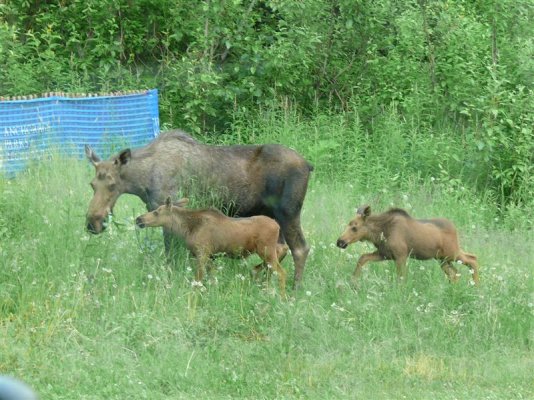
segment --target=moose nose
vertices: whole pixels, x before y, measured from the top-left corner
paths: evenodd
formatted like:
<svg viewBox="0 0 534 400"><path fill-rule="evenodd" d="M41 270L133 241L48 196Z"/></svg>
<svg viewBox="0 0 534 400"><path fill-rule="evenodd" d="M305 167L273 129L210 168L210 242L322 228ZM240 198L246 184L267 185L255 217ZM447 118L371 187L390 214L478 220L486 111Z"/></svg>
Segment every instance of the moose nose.
<svg viewBox="0 0 534 400"><path fill-rule="evenodd" d="M141 217L137 217L135 222L138 227L140 228L144 228L145 226L145 225Z"/></svg>
<svg viewBox="0 0 534 400"><path fill-rule="evenodd" d="M106 224L101 224L99 229L96 227L98 226L91 222L88 222L86 227L88 232L89 232L93 234L98 234L105 230L106 228Z"/></svg>
<svg viewBox="0 0 534 400"><path fill-rule="evenodd" d="M98 233L95 227L92 223L88 223L86 227L88 232L89 232L93 234L97 234Z"/></svg>
<svg viewBox="0 0 534 400"><path fill-rule="evenodd" d="M337 247L344 249L346 248L348 244L343 240L342 239L338 239L336 243Z"/></svg>

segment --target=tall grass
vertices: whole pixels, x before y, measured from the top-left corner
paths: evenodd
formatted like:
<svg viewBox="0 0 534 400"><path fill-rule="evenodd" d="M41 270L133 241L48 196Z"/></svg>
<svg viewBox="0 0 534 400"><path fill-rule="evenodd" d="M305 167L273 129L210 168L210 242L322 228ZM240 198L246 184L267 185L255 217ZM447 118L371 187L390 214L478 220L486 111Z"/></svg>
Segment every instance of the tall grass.
<svg viewBox="0 0 534 400"><path fill-rule="evenodd" d="M382 143L400 154L392 160L375 146L376 142L342 120L319 119L313 124L287 119L270 123L267 117L262 125L247 131L253 141L278 141L296 147L310 158L316 167L303 210L303 226L311 248L302 289L283 302L262 282L249 279L250 266L257 260L240 261L218 260L204 292L191 288L195 263L182 248L175 265L166 265L160 231L134 229L133 218L145 211L139 199L123 195L115 208L114 222L105 234L93 237L84 231L84 216L91 193L92 168L84 161L56 158L11 180L0 179L0 373L18 376L33 386L43 399L320 398L521 399L534 397L534 364L532 319L534 312L532 230L521 229L522 213L507 217L507 227L491 199L453 176L455 165L439 153L435 173L424 175L415 168L434 150L421 145L410 160L403 158L405 146L418 146L402 133L396 144ZM404 207L418 217L443 215L457 222L463 247L479 256L481 267L481 286L470 286L467 270L459 266L463 276L457 285L450 285L436 262L409 261L408 283L398 285L392 263L369 264L356 291L347 284L358 256L370 247L359 243L344 251L334 247L335 240L359 204L369 202L378 213L392 205ZM291 277L294 265L288 256L283 264Z"/></svg>

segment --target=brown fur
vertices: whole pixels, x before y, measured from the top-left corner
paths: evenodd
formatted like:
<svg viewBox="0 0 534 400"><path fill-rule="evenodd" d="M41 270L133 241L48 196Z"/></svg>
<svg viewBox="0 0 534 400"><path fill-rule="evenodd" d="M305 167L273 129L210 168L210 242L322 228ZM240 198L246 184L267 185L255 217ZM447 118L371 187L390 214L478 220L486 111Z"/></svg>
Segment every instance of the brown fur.
<svg viewBox="0 0 534 400"><path fill-rule="evenodd" d="M479 279L477 257L465 252L460 248L456 229L451 221L443 218L427 219L414 219L404 210L395 208L379 215L371 215L370 205L359 207L355 218L349 222L348 226L338 239L337 246L345 249L349 244L360 241L367 241L375 244L376 252L363 254L358 261L352 280L357 281L361 274L362 268L368 261L395 260L399 278L404 280L406 276L406 262L408 257L424 260L431 259L436 259L440 261L444 272L452 282L457 281L458 272L451 262L459 261L468 266L472 272L474 282L478 283Z"/></svg>
<svg viewBox="0 0 534 400"><path fill-rule="evenodd" d="M198 264L196 275L197 281L202 282L206 266L212 256L219 253L223 253L231 257L245 257L251 254L258 254L264 262L253 269L256 274L260 268L272 267L278 274L281 295L285 296L286 273L280 265L279 260L284 257L287 250L287 245L278 243L279 232L280 228L276 221L266 216L256 216L245 218L236 218L228 217L216 209L198 210L189 210L181 207L187 203L187 199L182 199L175 205L171 205L171 199L167 198L166 203L155 210L142 215L136 219L136 224L140 227L163 227L173 234L185 240L188 250L197 258Z"/></svg>
<svg viewBox="0 0 534 400"><path fill-rule="evenodd" d="M295 265L295 287L301 280L309 250L301 226L300 215L312 167L305 159L292 149L276 144L216 146L201 143L179 130L161 133L154 141L143 147L134 150L126 149L107 160L103 160L87 145L85 150L87 157L97 171L91 183L94 191L86 216L86 225L89 232L99 235L105 229L107 217L112 212L118 198L125 193L136 195L146 204L148 211L155 210L170 195L174 200L180 192L191 196L216 198L219 206L227 215L244 217L264 215L275 219L280 226L279 243L288 243ZM169 257L172 249L172 234L164 229L165 249Z"/></svg>

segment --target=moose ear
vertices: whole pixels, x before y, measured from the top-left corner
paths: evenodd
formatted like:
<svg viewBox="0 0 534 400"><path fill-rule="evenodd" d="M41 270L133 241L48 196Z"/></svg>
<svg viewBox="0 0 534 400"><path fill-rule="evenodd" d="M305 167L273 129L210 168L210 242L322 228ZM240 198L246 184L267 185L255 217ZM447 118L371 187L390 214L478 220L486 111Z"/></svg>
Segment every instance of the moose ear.
<svg viewBox="0 0 534 400"><path fill-rule="evenodd" d="M121 165L124 165L128 163L131 159L131 151L130 149L126 149L122 151L121 152L118 157L118 159Z"/></svg>
<svg viewBox="0 0 534 400"><path fill-rule="evenodd" d="M183 207L188 203L189 199L187 198L183 198L174 203L175 206L179 207Z"/></svg>
<svg viewBox="0 0 534 400"><path fill-rule="evenodd" d="M100 157L96 154L90 146L86 144L85 147L85 153L89 161L95 166L101 161Z"/></svg>
<svg viewBox="0 0 534 400"><path fill-rule="evenodd" d="M360 206L357 211L357 214L363 216L364 218L368 217L371 213L371 209L370 205L362 205L364 206Z"/></svg>
<svg viewBox="0 0 534 400"><path fill-rule="evenodd" d="M166 199L165 204L165 206L170 208L172 205L171 198L169 195Z"/></svg>

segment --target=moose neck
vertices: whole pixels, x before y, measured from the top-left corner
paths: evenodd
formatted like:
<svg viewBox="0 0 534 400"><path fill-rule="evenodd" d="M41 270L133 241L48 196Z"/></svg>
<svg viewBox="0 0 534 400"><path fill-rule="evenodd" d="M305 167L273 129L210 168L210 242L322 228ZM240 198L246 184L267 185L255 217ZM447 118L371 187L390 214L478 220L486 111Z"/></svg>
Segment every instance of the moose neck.
<svg viewBox="0 0 534 400"><path fill-rule="evenodd" d="M185 237L195 229L193 228L197 225L195 222L195 215L194 211L184 209L180 209L177 207L173 207L172 213L168 224L164 225L164 228L170 231L174 234L181 237Z"/></svg>
<svg viewBox="0 0 534 400"><path fill-rule="evenodd" d="M131 161L122 167L120 172L121 180L121 192L138 196L151 210L159 206L158 202L154 202L153 196L151 188L150 168L147 168L145 160L136 160Z"/></svg>
<svg viewBox="0 0 534 400"><path fill-rule="evenodd" d="M365 240L371 242L378 247L379 244L384 242L389 234L386 228L388 226L388 222L389 218L383 214L377 215L372 215L368 217L366 222L367 228L368 233L364 239Z"/></svg>

